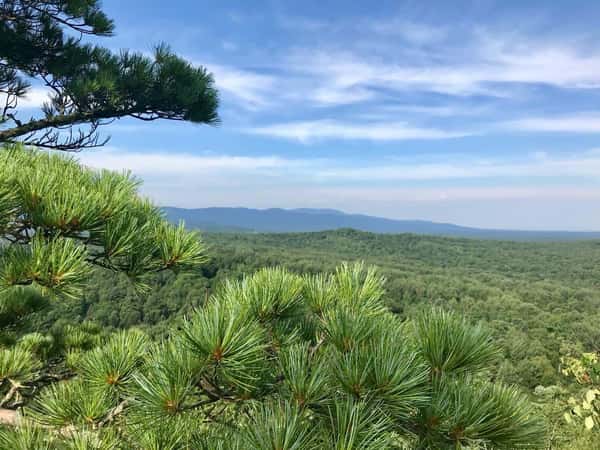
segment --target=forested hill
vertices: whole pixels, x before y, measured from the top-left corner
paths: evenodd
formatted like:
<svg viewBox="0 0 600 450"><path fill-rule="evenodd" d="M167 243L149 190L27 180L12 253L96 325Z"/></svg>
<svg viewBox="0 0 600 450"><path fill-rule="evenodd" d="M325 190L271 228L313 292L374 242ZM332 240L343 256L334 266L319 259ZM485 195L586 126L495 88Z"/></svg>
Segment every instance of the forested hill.
<svg viewBox="0 0 600 450"><path fill-rule="evenodd" d="M171 324L200 304L227 279L238 278L266 266L282 265L299 274L333 270L340 262L361 260L378 266L387 280L386 301L393 311L408 317L420 309L433 305L459 312L472 320L481 320L494 331L494 336L505 354L498 375L506 380L532 388L539 384L549 385L560 382L559 357L570 352L600 348L600 240L564 243L546 242L512 242L427 236L376 234L347 229L327 232L274 234L239 233L204 233L211 260L198 273L175 275L160 273L148 295L138 296L126 278L98 270L83 298L45 312L36 319L50 326L62 321L89 319L110 327L142 326L157 334L163 333Z"/></svg>
<svg viewBox="0 0 600 450"><path fill-rule="evenodd" d="M174 222L184 220L188 227L213 232L263 232L267 233L310 232L349 228L376 233L407 233L474 238L483 239L549 241L600 239L600 232L535 231L488 229L465 227L447 223L439 223L421 220L396 220L372 216L346 213L330 209L287 209L211 208L188 209L169 207L163 207L168 219Z"/></svg>
<svg viewBox="0 0 600 450"><path fill-rule="evenodd" d="M226 248L259 253L264 250L266 254L274 252L285 254L311 255L316 261L333 258L340 260L364 259L370 263L382 266L418 266L471 274L502 274L511 278L524 278L532 280L548 280L584 283L588 286L600 288L600 240L587 240L576 242L522 242L472 239L410 234L380 234L348 229L309 233L205 233L205 237L215 250Z"/></svg>

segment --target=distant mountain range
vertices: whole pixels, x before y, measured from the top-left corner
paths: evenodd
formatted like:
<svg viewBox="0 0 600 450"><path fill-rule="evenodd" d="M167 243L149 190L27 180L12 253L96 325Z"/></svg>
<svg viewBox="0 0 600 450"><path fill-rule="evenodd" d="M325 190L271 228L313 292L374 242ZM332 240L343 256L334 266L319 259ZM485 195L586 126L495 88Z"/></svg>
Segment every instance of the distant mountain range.
<svg viewBox="0 0 600 450"><path fill-rule="evenodd" d="M573 240L600 239L600 232L538 231L489 229L465 227L452 224L417 220L397 220L358 214L348 214L334 209L312 209L308 208L296 209L259 209L218 207L190 209L163 207L168 219L174 222L184 220L187 227L212 232L262 232L266 233L309 232L348 228L377 233L409 233L484 239L519 240Z"/></svg>

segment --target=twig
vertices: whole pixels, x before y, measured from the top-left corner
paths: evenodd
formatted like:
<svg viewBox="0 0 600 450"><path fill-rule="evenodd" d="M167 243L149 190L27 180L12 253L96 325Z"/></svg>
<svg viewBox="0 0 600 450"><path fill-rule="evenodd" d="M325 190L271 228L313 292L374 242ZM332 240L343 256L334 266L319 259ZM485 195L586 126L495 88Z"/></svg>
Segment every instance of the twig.
<svg viewBox="0 0 600 450"><path fill-rule="evenodd" d="M98 427L102 427L107 424L113 421L115 417L116 417L122 413L128 402L127 400L123 400L115 407L111 410L103 420L98 423Z"/></svg>
<svg viewBox="0 0 600 450"><path fill-rule="evenodd" d="M2 407L6 405L13 397L21 386L19 383L13 382L11 379L10 381L12 385L8 392L0 402L0 407Z"/></svg>

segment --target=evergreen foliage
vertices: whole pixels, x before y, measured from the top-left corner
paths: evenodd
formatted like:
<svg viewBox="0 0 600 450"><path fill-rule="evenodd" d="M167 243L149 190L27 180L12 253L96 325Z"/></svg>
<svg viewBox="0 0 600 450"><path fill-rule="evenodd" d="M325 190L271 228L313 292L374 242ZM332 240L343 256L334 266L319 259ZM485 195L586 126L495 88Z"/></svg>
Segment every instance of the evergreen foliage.
<svg viewBox="0 0 600 450"><path fill-rule="evenodd" d="M202 66L197 68L172 53L168 46L162 44L157 46L152 57L126 51L116 54L103 47L82 42L83 35L110 36L115 25L102 11L100 0L3 0L0 4L0 111L0 143L19 141L41 147L72 151L105 144L107 140L99 137L97 130L102 125L123 117L132 117L148 121L159 119L181 120L201 123L214 124L218 122L217 110L218 98L211 75ZM39 114L28 118L19 113L19 102L35 87L39 89L40 84L50 93Z"/></svg>
<svg viewBox="0 0 600 450"><path fill-rule="evenodd" d="M150 343L139 331L120 332L108 338L102 346L86 352L74 367L75 379L45 388L23 411L29 427L51 426L57 431L46 435L55 448L63 448L66 429L70 438L95 433L119 434L122 443L108 448L133 449L151 448L174 449L211 448L236 449L305 449L464 448L539 448L543 438L543 423L538 413L515 388L489 381L486 371L493 355L487 334L453 315L436 310L407 323L385 310L381 298L384 280L374 270L359 265L342 265L334 274L326 276L332 302L325 313L315 315L305 298L315 298L315 281L305 280L280 268L264 269L234 285L228 285L188 318L165 342ZM18 442L26 432L19 428L0 431L5 442ZM370 331L366 336L355 336L354 321ZM454 362L438 370L437 360ZM346 286L352 285L357 293L350 296ZM294 315L280 305L293 305ZM336 335L330 329L343 330ZM440 348L431 345L440 340ZM443 344L457 342L462 346Z"/></svg>
<svg viewBox="0 0 600 450"><path fill-rule="evenodd" d="M84 323L77 327L67 326L49 337L36 333L19 336L18 332L30 313L57 299L74 298L79 296L94 266L126 274L142 292L146 286L145 282L152 274L166 270L183 271L194 269L206 259L204 247L196 235L164 221L159 210L136 194L138 182L129 175L86 169L70 158L11 145L0 149L0 273L0 392L0 407L10 405L16 406L22 403L21 395L34 390L49 377L64 377L64 367L42 366L40 360L62 355L68 364L78 361L84 368L94 363L88 355L79 362L81 354L98 344L102 330ZM133 369L131 357L120 362L114 386L121 386ZM126 357L120 352L108 352L107 358Z"/></svg>
<svg viewBox="0 0 600 450"><path fill-rule="evenodd" d="M5 242L0 269L0 286L6 291L22 286L38 286L44 293L72 297L79 295L93 265L124 273L143 287L143 279L151 273L168 269L183 270L194 268L205 260L204 248L195 235L184 230L183 226L173 226L166 223L157 208L135 194L139 182L128 173L120 174L104 171L98 172L83 168L73 159L26 149L17 145L0 150L0 191L5 193L2 209L4 213L0 220L0 232Z"/></svg>

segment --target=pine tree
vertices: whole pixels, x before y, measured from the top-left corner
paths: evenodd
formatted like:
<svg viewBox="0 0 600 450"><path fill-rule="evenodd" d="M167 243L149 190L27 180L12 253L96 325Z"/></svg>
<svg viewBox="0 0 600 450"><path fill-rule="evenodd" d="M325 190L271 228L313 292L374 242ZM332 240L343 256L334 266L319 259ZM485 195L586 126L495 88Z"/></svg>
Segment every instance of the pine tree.
<svg viewBox="0 0 600 450"><path fill-rule="evenodd" d="M0 325L0 345L12 343L22 321L29 314L55 299L80 296L93 266L126 274L140 292L145 291L147 279L154 273L165 270L193 270L206 260L204 248L197 235L184 230L183 225L173 226L164 221L160 210L137 195L138 181L129 174L85 169L71 158L23 148L20 144L0 149ZM25 335L16 347L0 349L0 407L20 404L22 391L34 389L36 380L47 376L40 366L39 354L60 347L64 350L89 349L99 331L85 328L66 331L66 342L47 342L45 336Z"/></svg>
<svg viewBox="0 0 600 450"><path fill-rule="evenodd" d="M20 142L53 149L72 151L105 144L107 139L100 138L97 132L102 125L123 117L132 117L148 121L159 119L179 120L210 124L218 123L217 109L218 98L211 75L203 67L195 67L172 53L166 44L158 45L152 57L130 52L116 54L98 45L87 44L82 41L84 36L111 36L114 27L113 22L102 12L100 0L0 0L0 143ZM40 114L28 118L18 105L33 87L50 92Z"/></svg>

